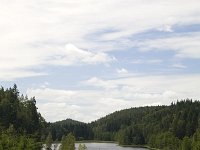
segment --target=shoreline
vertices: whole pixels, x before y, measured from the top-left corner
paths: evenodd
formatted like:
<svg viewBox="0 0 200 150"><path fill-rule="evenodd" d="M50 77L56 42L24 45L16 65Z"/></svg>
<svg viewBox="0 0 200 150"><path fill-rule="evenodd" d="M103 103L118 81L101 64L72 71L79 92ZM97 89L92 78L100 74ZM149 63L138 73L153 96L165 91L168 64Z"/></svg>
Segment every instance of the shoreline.
<svg viewBox="0 0 200 150"><path fill-rule="evenodd" d="M82 141L76 141L76 143L113 143L117 144L122 147L126 147L139 148L145 148L151 150L159 150L161 149L153 148L149 147L151 146L145 145L121 145L119 144L115 141L106 141L92 140L84 140Z"/></svg>

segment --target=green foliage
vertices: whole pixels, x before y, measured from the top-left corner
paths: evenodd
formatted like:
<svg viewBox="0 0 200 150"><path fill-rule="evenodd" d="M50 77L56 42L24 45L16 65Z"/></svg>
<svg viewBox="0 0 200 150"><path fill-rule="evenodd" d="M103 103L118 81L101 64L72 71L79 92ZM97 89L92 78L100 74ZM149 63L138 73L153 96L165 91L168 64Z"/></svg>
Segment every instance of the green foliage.
<svg viewBox="0 0 200 150"><path fill-rule="evenodd" d="M36 132L40 133L42 129L46 126L46 122L45 121L39 113L37 112L36 101L34 97L29 99L28 99L27 95L25 98L23 95L19 96L19 92L16 85L15 85L11 88L4 90L4 88L0 88L0 125L7 129L11 123L17 131L21 133L25 132L28 134L32 134Z"/></svg>
<svg viewBox="0 0 200 150"><path fill-rule="evenodd" d="M45 143L47 148L51 148L51 144L52 146L53 141L51 133L49 133L46 139Z"/></svg>
<svg viewBox="0 0 200 150"><path fill-rule="evenodd" d="M49 129L52 134L53 140L57 140L55 139L61 140L62 136L65 135L69 134L71 132L75 136L77 140L85 140L92 139L92 130L88 124L82 122L76 121L70 119L66 119L66 120L56 122L51 124L49 128Z"/></svg>
<svg viewBox="0 0 200 150"><path fill-rule="evenodd" d="M186 136L186 137L183 138L182 145L181 144L182 150L191 150L192 148L192 143L190 138Z"/></svg>
<svg viewBox="0 0 200 150"><path fill-rule="evenodd" d="M79 144L78 150L87 150L87 148L85 144Z"/></svg>
<svg viewBox="0 0 200 150"><path fill-rule="evenodd" d="M195 150L199 149L200 137L197 131L199 124L198 120L200 120L200 102L187 99L176 103L173 103L169 106L156 106L135 108L127 109L113 113L96 121L91 123L90 125L93 129L94 139L97 140L116 140L119 144L124 145L134 144L135 145L142 145L147 144L153 147L161 149L170 150L181 150L190 148ZM196 138L190 138L196 134Z"/></svg>
<svg viewBox="0 0 200 150"><path fill-rule="evenodd" d="M200 150L200 131L198 128L193 136L192 145L193 150Z"/></svg>
<svg viewBox="0 0 200 150"><path fill-rule="evenodd" d="M142 145L146 144L152 147L167 150L183 150L187 149L196 150L200 150L200 109L200 102L187 99L173 103L169 106L159 106L143 107L127 109L115 112L100 119L89 124L85 124L80 122L74 121L69 119L51 124L50 129L54 138L60 140L62 135L71 132L79 139L90 139L108 141L116 141L122 145Z"/></svg>
<svg viewBox="0 0 200 150"><path fill-rule="evenodd" d="M62 137L61 146L61 150L75 150L75 138L72 133L70 133L66 136L64 136Z"/></svg>
<svg viewBox="0 0 200 150"><path fill-rule="evenodd" d="M0 150L17 150L15 149L24 150L33 150L40 149L41 145L39 141L44 140L47 135L46 144L49 148L54 140L60 140L63 135L61 150L75 150L75 137L79 140L89 139L100 140L113 141L113 140L117 141L122 145L127 145L131 144L138 145L142 145L146 144L156 148L167 150L200 150L200 102L189 100L177 101L177 103L173 103L169 106L157 106L133 108L115 112L89 124L71 120L69 119L50 124L47 124L43 117L37 112L36 101L34 97L29 99L27 96L20 95L16 85L12 86L14 87L8 89L0 88ZM87 148L81 145L80 144L80 149Z"/></svg>
<svg viewBox="0 0 200 150"><path fill-rule="evenodd" d="M174 149L172 150L178 150L180 146L180 140L176 137L170 132L166 132L164 133L160 133L156 135L153 135L151 136L148 144L152 147L155 147L161 149L170 150Z"/></svg>
<svg viewBox="0 0 200 150"><path fill-rule="evenodd" d="M8 131L2 133L0 136L0 150L2 149L3 150L17 150L15 149L20 150L36 150L41 149L41 143L37 142L35 139L28 137L24 135L19 135L14 132L10 132L10 129L6 130Z"/></svg>
<svg viewBox="0 0 200 150"><path fill-rule="evenodd" d="M45 128L47 124L46 123L43 117L37 112L36 101L34 97L29 99L28 98L27 96L19 95L19 92L16 85L14 85L13 88L5 89L2 86L0 89L0 150L2 149L7 150L25 150L23 149L30 150L37 150L41 148L41 143L37 142L39 141L42 134L46 129Z"/></svg>
<svg viewBox="0 0 200 150"><path fill-rule="evenodd" d="M0 150L3 150L3 147L1 142L0 145Z"/></svg>

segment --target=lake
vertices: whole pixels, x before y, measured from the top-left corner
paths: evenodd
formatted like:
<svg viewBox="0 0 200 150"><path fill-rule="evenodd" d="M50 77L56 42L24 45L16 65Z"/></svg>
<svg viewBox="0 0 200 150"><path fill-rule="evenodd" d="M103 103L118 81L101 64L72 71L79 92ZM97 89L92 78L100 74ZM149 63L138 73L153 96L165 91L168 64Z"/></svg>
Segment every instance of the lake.
<svg viewBox="0 0 200 150"><path fill-rule="evenodd" d="M125 147L121 147L114 143L85 143L85 144L87 148L87 150L148 150L144 148L133 148ZM58 150L60 145L61 144L56 144L58 145L53 145L52 148L52 150ZM76 150L78 150L78 147L79 143L76 143Z"/></svg>

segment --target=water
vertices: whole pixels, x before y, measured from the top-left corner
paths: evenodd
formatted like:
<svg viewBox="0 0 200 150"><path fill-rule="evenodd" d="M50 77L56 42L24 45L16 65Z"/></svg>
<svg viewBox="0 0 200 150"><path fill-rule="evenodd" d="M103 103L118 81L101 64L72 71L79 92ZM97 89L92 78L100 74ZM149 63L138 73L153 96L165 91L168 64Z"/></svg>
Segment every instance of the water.
<svg viewBox="0 0 200 150"><path fill-rule="evenodd" d="M148 149L140 148L135 148L121 147L116 144L112 143L85 143L85 144L87 148L87 150L146 150ZM80 144L76 144L76 150L78 150L78 145Z"/></svg>
<svg viewBox="0 0 200 150"><path fill-rule="evenodd" d="M144 148L133 148L125 147L121 147L114 143L83 143L86 145L87 149L88 150L148 150ZM52 150L59 150L59 148L60 144L53 144L52 146ZM76 143L76 150L78 150L79 143Z"/></svg>

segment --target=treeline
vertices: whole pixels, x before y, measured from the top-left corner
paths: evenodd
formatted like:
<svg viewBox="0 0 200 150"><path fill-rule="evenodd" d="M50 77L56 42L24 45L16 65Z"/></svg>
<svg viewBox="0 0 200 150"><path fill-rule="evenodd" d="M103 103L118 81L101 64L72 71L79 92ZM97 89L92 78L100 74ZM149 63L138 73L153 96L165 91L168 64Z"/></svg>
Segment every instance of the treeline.
<svg viewBox="0 0 200 150"><path fill-rule="evenodd" d="M200 102L187 99L179 102L173 103L169 106L157 106L134 108L128 109L116 112L101 119L91 123L94 133L94 139L99 140L113 140L117 141L122 145L149 145L149 146L161 149L186 150L200 150L200 123Z"/></svg>
<svg viewBox="0 0 200 150"><path fill-rule="evenodd" d="M161 149L186 150L200 150L200 102L187 99L187 100L178 101L175 103L173 103L169 106L151 106L135 108L127 109L115 112L89 124L81 124L87 127L90 130L85 130L81 127L76 126L76 131L82 135L76 135L76 138L83 137L83 139L88 139L108 141L117 141L121 145L150 145L148 146ZM73 127L72 131L69 126L69 120L65 121L59 122L51 124L54 128L52 133L60 137L62 133L60 130L68 132L76 133ZM88 136L81 136L86 135Z"/></svg>
<svg viewBox="0 0 200 150"><path fill-rule="evenodd" d="M30 150L39 149L42 145L41 141L45 139L46 131L47 124L41 114L37 112L36 101L34 97L29 99L27 96L20 95L16 85L12 86L14 87L8 89L4 89L2 86L0 89L0 149L7 150L13 150L17 149L21 150L23 149Z"/></svg>
<svg viewBox="0 0 200 150"><path fill-rule="evenodd" d="M75 142L76 140L73 134L71 133L70 133L65 136L64 134L62 137L60 144L56 143L53 144L53 141L51 133L49 133L45 142L44 148L48 150L54 149L65 150L75 150ZM78 150L87 150L87 148L85 144L80 143L78 147Z"/></svg>
<svg viewBox="0 0 200 150"><path fill-rule="evenodd" d="M82 122L71 120L73 119L65 119L67 120L60 121L50 124L49 129L50 133L51 132L53 140L56 141L61 141L63 135L68 135L69 133L73 133L73 134L76 138L76 140L89 140L93 139L93 133L92 128L87 124Z"/></svg>
<svg viewBox="0 0 200 150"><path fill-rule="evenodd" d="M26 96L20 95L16 85L12 86L14 87L8 89L0 88L0 150L16 150L14 149L23 150L23 149L30 150L35 150L40 149L45 140L50 139L51 143L54 141L62 141L68 138L61 138L71 134L76 137L71 141L80 140L91 140L116 141L122 145L149 145L149 146L161 149L186 150L200 150L200 102L187 99L173 103L169 106L156 106L133 108L117 111L98 120L87 124L69 119L53 123L47 123L37 110L35 97L29 98Z"/></svg>
<svg viewBox="0 0 200 150"><path fill-rule="evenodd" d="M13 87L5 89L2 87L0 87L0 150L39 150L46 145L46 149L50 149L53 142L61 142L61 150L75 150L75 140L87 139L92 136L92 129L86 124L81 122L75 121L68 119L67 120L54 123L55 124L47 123L45 120L37 110L35 97L28 98L28 96L20 95L16 83ZM86 149L85 145L80 145L79 150Z"/></svg>

